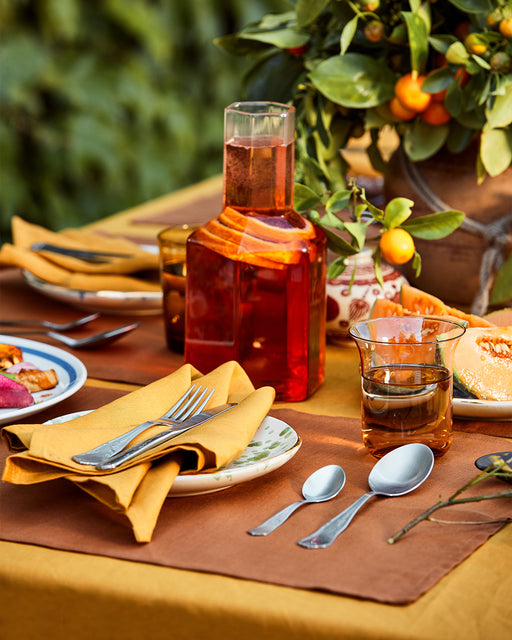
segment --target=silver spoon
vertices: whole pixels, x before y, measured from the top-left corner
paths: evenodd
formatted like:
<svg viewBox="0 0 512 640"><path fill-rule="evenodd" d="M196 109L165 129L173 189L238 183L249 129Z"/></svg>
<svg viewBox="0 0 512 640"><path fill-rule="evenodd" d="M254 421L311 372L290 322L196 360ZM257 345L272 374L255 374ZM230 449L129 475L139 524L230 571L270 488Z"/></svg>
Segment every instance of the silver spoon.
<svg viewBox="0 0 512 640"><path fill-rule="evenodd" d="M51 331L35 330L29 330L17 331L15 334L11 332L11 335L33 334L43 334L49 336L54 340L63 344L73 349L90 349L102 347L115 341L137 328L140 323L132 323L121 327L96 334L81 339L77 339Z"/></svg>
<svg viewBox="0 0 512 640"><path fill-rule="evenodd" d="M344 486L346 477L342 468L337 465L327 465L317 470L307 478L303 485L302 492L304 499L294 503L286 507L257 527L248 530L249 534L257 536L264 536L269 534L286 521L294 511L304 504L321 502L326 501L336 496Z"/></svg>
<svg viewBox="0 0 512 640"><path fill-rule="evenodd" d="M299 545L308 548L324 548L330 546L342 531L346 529L359 509L372 497L376 495L393 497L403 495L412 491L422 484L430 474L434 464L434 457L430 448L424 444L416 443L411 443L392 450L377 462L370 473L368 481L371 491L362 496L346 509L321 527L311 535L299 541Z"/></svg>

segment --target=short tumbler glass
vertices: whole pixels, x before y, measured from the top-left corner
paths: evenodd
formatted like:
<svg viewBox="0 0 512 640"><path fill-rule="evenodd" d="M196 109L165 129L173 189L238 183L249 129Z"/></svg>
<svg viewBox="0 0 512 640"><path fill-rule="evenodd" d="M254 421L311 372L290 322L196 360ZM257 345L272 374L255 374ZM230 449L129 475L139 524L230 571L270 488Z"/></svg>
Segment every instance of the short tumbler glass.
<svg viewBox="0 0 512 640"><path fill-rule="evenodd" d="M160 256L160 271L163 296L163 309L166 341L169 349L183 354L184 348L185 314L186 268L186 244L188 236L199 227L187 224L183 224L166 228L158 234L158 241Z"/></svg>
<svg viewBox="0 0 512 640"><path fill-rule="evenodd" d="M364 445L374 457L379 458L398 446L418 442L429 446L436 457L442 456L448 449L452 440L452 395L453 387L452 364L455 347L466 330L462 323L439 317L407 316L378 318L356 323L349 329L349 335L354 339L359 350L361 365L362 436Z"/></svg>

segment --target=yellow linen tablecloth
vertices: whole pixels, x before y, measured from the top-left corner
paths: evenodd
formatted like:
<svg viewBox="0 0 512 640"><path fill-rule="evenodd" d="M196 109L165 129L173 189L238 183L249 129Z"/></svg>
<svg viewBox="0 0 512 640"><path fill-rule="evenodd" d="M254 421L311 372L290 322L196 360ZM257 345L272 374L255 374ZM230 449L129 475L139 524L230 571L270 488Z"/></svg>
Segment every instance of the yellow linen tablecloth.
<svg viewBox="0 0 512 640"><path fill-rule="evenodd" d="M195 640L203 637L226 640L231 638L262 639L332 640L342 638L410 640L506 638L510 633L510 594L512 590L512 528L509 524L417 601L408 606L393 606L320 593L101 557L79 554L8 542L0 542L0 637L41 640L46 638L84 640L109 638L165 640L169 638ZM359 416L358 365L356 351L351 347L328 347L326 382L312 399L284 406L314 414ZM140 238L141 218L154 212L179 207L183 202L218 191L219 181L214 180L156 202L154 207L146 205L93 225L98 230ZM103 386L108 383L89 378L87 386ZM148 226L142 230L150 238L158 229Z"/></svg>

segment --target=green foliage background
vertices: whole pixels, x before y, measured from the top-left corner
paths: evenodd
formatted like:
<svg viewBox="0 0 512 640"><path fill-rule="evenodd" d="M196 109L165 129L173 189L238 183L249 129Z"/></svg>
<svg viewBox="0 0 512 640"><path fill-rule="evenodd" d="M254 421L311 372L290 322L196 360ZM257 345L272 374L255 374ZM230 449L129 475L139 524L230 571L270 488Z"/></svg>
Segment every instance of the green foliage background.
<svg viewBox="0 0 512 640"><path fill-rule="evenodd" d="M269 11L281 11L290 5L283 0L0 0L0 237L4 241L10 234L10 219L14 214L52 229L82 225L221 172L222 164L223 107L241 98L241 63L226 55L212 43L217 36L235 31Z"/></svg>

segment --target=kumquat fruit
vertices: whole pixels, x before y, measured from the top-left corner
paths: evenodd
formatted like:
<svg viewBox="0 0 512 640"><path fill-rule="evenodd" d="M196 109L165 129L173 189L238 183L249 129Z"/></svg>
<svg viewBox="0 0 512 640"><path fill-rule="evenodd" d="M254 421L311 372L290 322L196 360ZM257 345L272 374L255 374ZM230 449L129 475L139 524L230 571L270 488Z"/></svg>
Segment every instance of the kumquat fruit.
<svg viewBox="0 0 512 640"><path fill-rule="evenodd" d="M412 259L415 253L415 245L412 237L405 229L399 228L393 228L388 230L381 236L379 244L382 256L388 263L400 265L405 263Z"/></svg>

